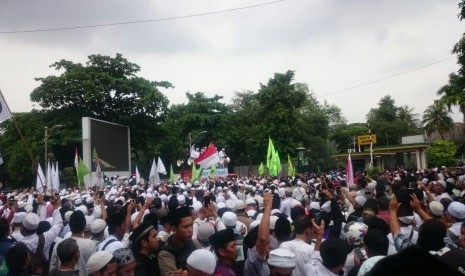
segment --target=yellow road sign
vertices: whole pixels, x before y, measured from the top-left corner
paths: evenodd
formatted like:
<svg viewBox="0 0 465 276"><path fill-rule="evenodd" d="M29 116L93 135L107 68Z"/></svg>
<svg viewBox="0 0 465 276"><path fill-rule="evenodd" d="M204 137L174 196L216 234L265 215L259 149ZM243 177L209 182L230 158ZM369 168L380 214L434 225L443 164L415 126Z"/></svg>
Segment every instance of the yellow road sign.
<svg viewBox="0 0 465 276"><path fill-rule="evenodd" d="M370 145L370 143L375 144L377 143L377 139L376 134L372 134L370 135L366 135L358 136L357 138L359 146L360 145Z"/></svg>

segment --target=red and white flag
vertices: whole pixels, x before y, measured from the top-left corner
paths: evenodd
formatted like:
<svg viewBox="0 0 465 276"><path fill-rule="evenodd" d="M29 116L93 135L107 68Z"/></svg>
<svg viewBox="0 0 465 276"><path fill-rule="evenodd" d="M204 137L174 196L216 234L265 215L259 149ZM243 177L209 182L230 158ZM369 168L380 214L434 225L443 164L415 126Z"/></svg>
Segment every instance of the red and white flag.
<svg viewBox="0 0 465 276"><path fill-rule="evenodd" d="M202 168L207 169L216 164L220 162L220 158L217 149L214 145L215 144L210 144L208 147L199 157L194 160L194 162L202 167Z"/></svg>
<svg viewBox="0 0 465 276"><path fill-rule="evenodd" d="M348 155L346 166L347 182L348 186L350 184L354 184L354 177L352 164L350 152Z"/></svg>

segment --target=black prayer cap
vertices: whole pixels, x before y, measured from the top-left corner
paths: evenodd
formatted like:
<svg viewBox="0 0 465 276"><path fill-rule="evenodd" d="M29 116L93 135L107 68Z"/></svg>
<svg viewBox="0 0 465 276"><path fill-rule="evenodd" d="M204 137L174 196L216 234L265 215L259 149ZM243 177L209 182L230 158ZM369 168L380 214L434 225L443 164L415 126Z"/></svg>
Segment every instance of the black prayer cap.
<svg viewBox="0 0 465 276"><path fill-rule="evenodd" d="M225 229L220 231L219 231L209 237L209 240L212 246L216 248L217 248L228 243L229 242L236 240L235 239L234 231L231 229Z"/></svg>

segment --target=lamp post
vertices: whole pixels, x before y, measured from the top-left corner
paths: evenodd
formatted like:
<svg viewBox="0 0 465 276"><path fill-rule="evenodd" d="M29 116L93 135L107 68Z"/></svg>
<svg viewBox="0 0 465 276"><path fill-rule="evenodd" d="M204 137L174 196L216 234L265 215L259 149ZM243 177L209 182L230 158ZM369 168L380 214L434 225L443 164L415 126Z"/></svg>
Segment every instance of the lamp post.
<svg viewBox="0 0 465 276"><path fill-rule="evenodd" d="M194 136L192 139L192 132L190 132L188 136L189 140L189 151L192 145L192 141L196 142L195 141L195 137L196 138L200 135L204 133L206 133L209 131L201 131L195 135Z"/></svg>
<svg viewBox="0 0 465 276"><path fill-rule="evenodd" d="M58 127L62 127L64 125L59 124L57 125L55 125L49 130L47 126L44 127L44 136L45 152L44 157L45 157L44 161L44 165L46 180L47 178L47 169L48 155L47 157L48 151L48 139L50 134L48 133L50 132L54 129Z"/></svg>
<svg viewBox="0 0 465 276"><path fill-rule="evenodd" d="M301 166L304 154L304 152L305 148L300 145L297 149L298 154L298 158L299 174L301 171Z"/></svg>

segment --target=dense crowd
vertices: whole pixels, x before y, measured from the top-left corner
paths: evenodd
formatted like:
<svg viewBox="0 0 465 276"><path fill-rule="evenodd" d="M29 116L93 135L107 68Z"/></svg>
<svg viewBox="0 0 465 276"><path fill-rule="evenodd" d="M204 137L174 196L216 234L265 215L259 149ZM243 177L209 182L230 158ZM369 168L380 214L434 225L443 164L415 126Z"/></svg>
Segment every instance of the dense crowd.
<svg viewBox="0 0 465 276"><path fill-rule="evenodd" d="M198 275L423 275L444 275L465 274L465 168L442 168L418 171L388 170L373 178L356 173L354 183L347 183L345 172L303 174L292 178L285 177L277 179L257 177L206 179L192 183L180 180L175 183L136 183L125 178L114 178L103 186L86 189L64 189L56 193L40 193L29 188L0 194L0 275L158 275L165 276Z"/></svg>

